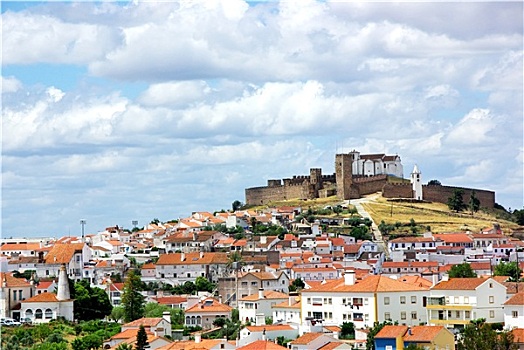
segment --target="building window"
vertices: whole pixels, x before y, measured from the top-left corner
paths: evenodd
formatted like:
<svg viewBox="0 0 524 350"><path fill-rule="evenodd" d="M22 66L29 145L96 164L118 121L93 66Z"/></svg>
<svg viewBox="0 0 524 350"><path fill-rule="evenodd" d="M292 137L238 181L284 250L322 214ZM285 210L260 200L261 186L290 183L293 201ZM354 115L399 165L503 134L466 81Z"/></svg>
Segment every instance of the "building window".
<svg viewBox="0 0 524 350"><path fill-rule="evenodd" d="M489 318L490 316L490 318L494 318L495 316L495 312L492 310L490 310Z"/></svg>
<svg viewBox="0 0 524 350"><path fill-rule="evenodd" d="M251 286L257 286L258 284L258 282L256 281L252 281L251 284Z"/></svg>
<svg viewBox="0 0 524 350"><path fill-rule="evenodd" d="M411 318L412 320L416 320L417 318L417 312L411 312Z"/></svg>
<svg viewBox="0 0 524 350"><path fill-rule="evenodd" d="M465 296L464 299L464 304L469 304L469 297Z"/></svg>
<svg viewBox="0 0 524 350"><path fill-rule="evenodd" d="M493 288L493 283L489 283L489 288Z"/></svg>
<svg viewBox="0 0 524 350"><path fill-rule="evenodd" d="M454 298L454 302L455 304L459 304L459 297L455 296Z"/></svg>
<svg viewBox="0 0 524 350"><path fill-rule="evenodd" d="M405 320L406 318L406 312L401 312L401 320Z"/></svg>
<svg viewBox="0 0 524 350"><path fill-rule="evenodd" d="M416 296L411 296L411 304L416 304L416 298L417 300Z"/></svg>
<svg viewBox="0 0 524 350"><path fill-rule="evenodd" d="M358 306L362 306L363 304L363 299L361 298L353 298L353 305Z"/></svg>
<svg viewBox="0 0 524 350"><path fill-rule="evenodd" d="M389 312L385 312L387 313L384 313L384 319L387 320L391 320L391 316Z"/></svg>
<svg viewBox="0 0 524 350"><path fill-rule="evenodd" d="M470 317L470 311L465 311L465 319L469 319Z"/></svg>
<svg viewBox="0 0 524 350"><path fill-rule="evenodd" d="M316 319L322 319L322 312L313 312L313 318Z"/></svg>
<svg viewBox="0 0 524 350"><path fill-rule="evenodd" d="M494 303L494 296L489 296L489 303L492 304Z"/></svg>
<svg viewBox="0 0 524 350"><path fill-rule="evenodd" d="M48 308L48 309L45 310L45 319L52 319L53 315L53 314L52 310Z"/></svg>
<svg viewBox="0 0 524 350"><path fill-rule="evenodd" d="M389 305L390 303L390 298L388 297L384 297L384 305Z"/></svg>
<svg viewBox="0 0 524 350"><path fill-rule="evenodd" d="M514 318L518 318L518 311L512 311L512 317Z"/></svg>
<svg viewBox="0 0 524 350"><path fill-rule="evenodd" d="M456 311L455 316L458 320L460 317L460 311Z"/></svg>
<svg viewBox="0 0 524 350"><path fill-rule="evenodd" d="M400 299L400 304L406 304L406 298L405 296L401 296Z"/></svg>
<svg viewBox="0 0 524 350"><path fill-rule="evenodd" d="M43 313L41 309L37 309L35 312L35 318L38 319L42 319L43 315Z"/></svg>

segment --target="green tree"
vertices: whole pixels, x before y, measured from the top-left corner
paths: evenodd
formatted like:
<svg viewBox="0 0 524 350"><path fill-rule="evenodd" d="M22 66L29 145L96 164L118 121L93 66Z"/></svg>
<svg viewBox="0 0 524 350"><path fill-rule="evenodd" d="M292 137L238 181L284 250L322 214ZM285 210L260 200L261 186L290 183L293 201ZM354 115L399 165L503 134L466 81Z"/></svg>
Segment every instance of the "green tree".
<svg viewBox="0 0 524 350"><path fill-rule="evenodd" d="M124 308L124 322L130 322L143 317L144 313L145 297L140 293L141 289L141 280L139 276L135 274L134 270L131 270L128 274L125 280L124 286L124 290L121 299L122 305Z"/></svg>
<svg viewBox="0 0 524 350"><path fill-rule="evenodd" d="M211 292L215 289L216 285L208 280L207 278L200 276L196 278L195 283L194 282L197 291L204 291Z"/></svg>
<svg viewBox="0 0 524 350"><path fill-rule="evenodd" d="M130 344L124 343L122 343L117 346L116 350L133 350L133 346Z"/></svg>
<svg viewBox="0 0 524 350"><path fill-rule="evenodd" d="M293 292L302 290L305 286L305 284L303 280L299 277L299 278L294 279L292 283L291 283L289 287L289 291Z"/></svg>
<svg viewBox="0 0 524 350"><path fill-rule="evenodd" d="M226 318L222 317L218 317L217 319L216 317L212 324L216 327L223 327L226 323Z"/></svg>
<svg viewBox="0 0 524 350"><path fill-rule="evenodd" d="M452 267L448 272L449 277L452 278L472 278L477 277L476 273L474 272L469 263L463 262L465 263L454 265Z"/></svg>
<svg viewBox="0 0 524 350"><path fill-rule="evenodd" d="M124 308L121 306L116 306L115 308L114 306L109 316L111 320L118 323L119 321L123 319L125 312Z"/></svg>
<svg viewBox="0 0 524 350"><path fill-rule="evenodd" d="M461 189L455 189L452 194L448 199L447 204L450 210L457 212L461 211L463 210L465 205L464 204L463 199L464 191Z"/></svg>
<svg viewBox="0 0 524 350"><path fill-rule="evenodd" d="M243 204L243 203L238 200L234 200L232 204L232 208L233 212L234 212L242 208Z"/></svg>
<svg viewBox="0 0 524 350"><path fill-rule="evenodd" d="M433 185L440 186L441 184L442 183L438 180L434 179L432 181L431 179L428 183L428 185Z"/></svg>
<svg viewBox="0 0 524 350"><path fill-rule="evenodd" d="M355 337L355 327L353 323L351 322L343 322L341 326L341 339L354 339Z"/></svg>
<svg viewBox="0 0 524 350"><path fill-rule="evenodd" d="M517 349L516 344L513 343L512 334L508 332L496 332L490 324L485 323L485 320L473 320L470 324L466 325L458 338L456 349L459 350L510 350Z"/></svg>
<svg viewBox="0 0 524 350"><path fill-rule="evenodd" d="M139 329L137 333L136 339L136 344L135 349L138 350L144 350L148 344L147 339L147 334L143 325L140 325Z"/></svg>
<svg viewBox="0 0 524 350"><path fill-rule="evenodd" d="M267 316L266 318L265 316L265 321L266 325L272 325L273 323L273 318L271 316Z"/></svg>
<svg viewBox="0 0 524 350"><path fill-rule="evenodd" d="M239 322L239 310L236 308L232 310L231 314L231 318L232 322L237 323Z"/></svg>
<svg viewBox="0 0 524 350"><path fill-rule="evenodd" d="M470 196L468 207L471 213L472 214L477 212L480 208L480 201L476 196L476 192L473 190L472 189Z"/></svg>
<svg viewBox="0 0 524 350"><path fill-rule="evenodd" d="M44 342L46 338L50 335L52 331L48 324L46 323L40 323L34 328L33 332L33 336L41 342Z"/></svg>
<svg viewBox="0 0 524 350"><path fill-rule="evenodd" d="M520 225L524 225L524 209L519 209L521 210L514 210L512 214L513 214L514 219L516 223Z"/></svg>
<svg viewBox="0 0 524 350"><path fill-rule="evenodd" d="M75 293L74 310L75 318L81 321L84 320L102 319L107 316L110 315L112 308L108 295L105 291L97 287L92 288L88 280L82 280L75 283L74 286Z"/></svg>
<svg viewBox="0 0 524 350"><path fill-rule="evenodd" d="M519 282L522 271L517 264L517 262L507 262L509 263L500 262L499 264L495 266L494 271L494 275L497 276L509 276L511 282Z"/></svg>

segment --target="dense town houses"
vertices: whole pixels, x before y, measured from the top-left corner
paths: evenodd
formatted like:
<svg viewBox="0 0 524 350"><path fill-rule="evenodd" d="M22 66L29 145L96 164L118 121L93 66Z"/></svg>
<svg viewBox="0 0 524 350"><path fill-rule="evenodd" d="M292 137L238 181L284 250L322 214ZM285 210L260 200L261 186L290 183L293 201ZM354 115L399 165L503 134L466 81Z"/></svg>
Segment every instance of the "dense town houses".
<svg viewBox="0 0 524 350"><path fill-rule="evenodd" d="M293 221L303 210L298 207L284 207L262 212L247 210L220 213L196 212L188 217L166 223L155 222L129 232L116 225L83 237L63 237L58 239L2 240L0 247L0 317L29 318L34 323L45 323L58 318L73 320L73 304L63 282L84 280L106 292L112 306L122 305L125 278L131 269L139 269L141 281L151 290L143 291L145 300L183 311L183 322L185 327L200 327L201 331L174 343L172 338L182 336L172 328L170 317L145 318L122 325L122 331L104 342L105 348L114 349L120 344L135 344L139 325L144 324L151 349L229 349L272 348L278 337L286 337L290 349L365 349L367 331L378 321L398 324L384 327L375 338L375 349L387 349L412 344L433 349L454 349L454 334L472 321L480 318L513 331L518 342L524 322L524 282L516 282L509 276L493 276L497 264L513 262L524 269L524 242L505 234L495 225L475 233L469 231L397 237L386 242L388 255L379 241L359 239L343 233L329 233L330 223L338 228L344 220L317 219L310 223L304 219ZM237 339L204 339L206 332L215 330L221 319L231 319L236 308L241 326ZM178 295L171 291L189 282L195 284L200 277L212 283L209 290ZM450 278L450 272L454 266L466 262L477 278ZM354 340L339 339L343 323L352 323L355 329ZM268 229L255 232L253 224Z"/></svg>

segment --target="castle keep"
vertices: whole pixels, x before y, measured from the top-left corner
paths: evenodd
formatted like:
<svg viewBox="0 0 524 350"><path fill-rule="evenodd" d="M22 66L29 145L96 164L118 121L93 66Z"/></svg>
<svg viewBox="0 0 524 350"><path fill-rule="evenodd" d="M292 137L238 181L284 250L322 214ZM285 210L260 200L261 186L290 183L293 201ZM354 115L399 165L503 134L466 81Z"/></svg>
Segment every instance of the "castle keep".
<svg viewBox="0 0 524 350"><path fill-rule="evenodd" d="M383 154L376 154L362 155L356 151L345 154L337 154L335 158L335 174L323 175L321 168L311 168L309 176L295 176L286 179L268 180L267 186L250 188L245 190L246 204L251 205L262 205L274 201L293 199L308 199L323 198L335 195L339 198L345 200L380 191L387 181L387 175L403 178L403 169L399 155L391 156Z"/></svg>
<svg viewBox="0 0 524 350"><path fill-rule="evenodd" d="M335 154L335 173L323 176L321 168L312 168L309 175L300 176L296 175L291 178L268 180L267 186L249 188L245 189L246 205L264 205L270 202L294 199L309 199L324 198L335 195L341 200L355 199L368 194L379 192L386 198L407 198L445 203L457 187L434 185L422 185L421 174L416 165L411 175L411 183L393 183L388 181L389 176L403 179L403 168L400 157L396 155L374 154L362 155L355 150L346 154ZM495 192L478 189L461 188L464 192L464 202L467 203L473 190L482 207L493 208L495 203Z"/></svg>

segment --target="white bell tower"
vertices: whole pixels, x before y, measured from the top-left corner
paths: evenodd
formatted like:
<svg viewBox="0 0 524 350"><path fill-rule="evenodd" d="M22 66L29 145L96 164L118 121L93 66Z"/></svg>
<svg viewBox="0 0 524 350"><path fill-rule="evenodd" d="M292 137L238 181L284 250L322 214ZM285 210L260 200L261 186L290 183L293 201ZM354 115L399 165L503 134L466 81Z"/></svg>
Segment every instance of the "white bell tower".
<svg viewBox="0 0 524 350"><path fill-rule="evenodd" d="M422 183L421 177L421 173L416 164L415 164L414 168L411 174L411 181L414 198L414 199L419 200L423 200Z"/></svg>

